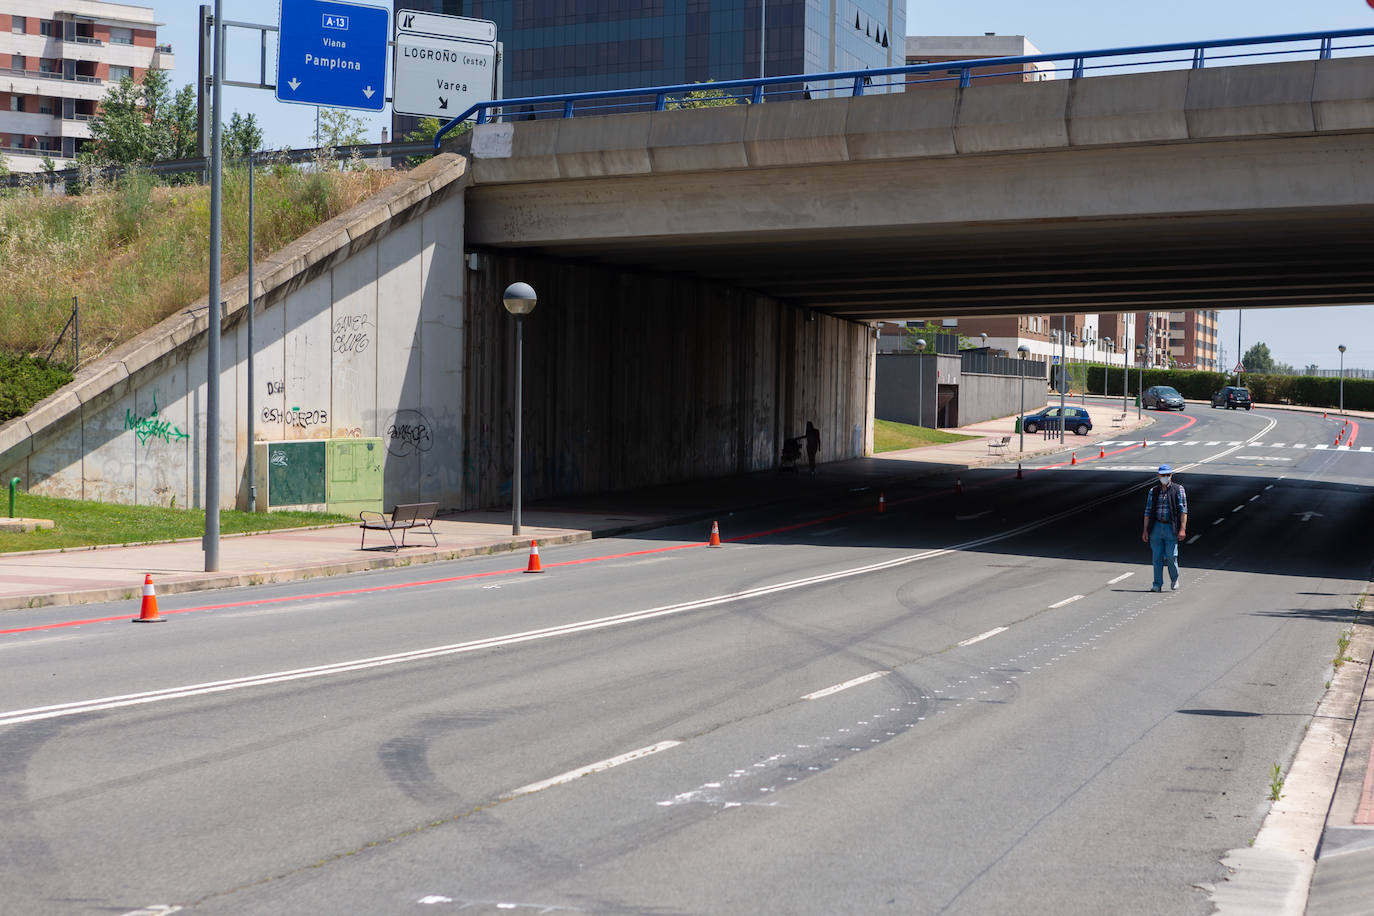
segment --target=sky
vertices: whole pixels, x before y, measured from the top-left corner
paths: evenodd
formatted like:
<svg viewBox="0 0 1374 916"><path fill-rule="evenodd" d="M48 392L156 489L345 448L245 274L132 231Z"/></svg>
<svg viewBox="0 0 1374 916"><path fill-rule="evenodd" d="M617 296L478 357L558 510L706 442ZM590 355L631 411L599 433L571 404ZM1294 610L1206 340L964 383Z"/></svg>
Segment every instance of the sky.
<svg viewBox="0 0 1374 916"><path fill-rule="evenodd" d="M1136 0L970 0L910 0L907 9L907 34L936 35L1026 35L1042 52L1051 53L1195 40L1256 36L1336 29L1374 27L1374 0L1305 0L1299 3L1270 0L1161 0L1151 3ZM1277 361L1300 367L1312 364L1335 369L1339 361L1336 344L1346 344L1345 366L1374 369L1374 305L1304 309L1249 309L1240 323L1242 351L1264 341ZM225 87L223 103L226 119L235 110L256 115L268 147L314 146L315 112L312 107L277 102L273 92ZM197 24L199 2L192 0L130 0L154 8L161 42L172 44L175 52L174 89L194 80L197 66ZM232 28L229 33L227 78L247 81L258 79L259 43L258 32ZM279 15L278 0L221 0L225 20L276 25ZM1234 364L1237 354L1237 312L1230 310L1221 312L1221 338L1229 363ZM382 128L389 125L389 108L382 114L353 112L364 121L367 139L380 142ZM269 33L268 81L275 79L275 36Z"/></svg>

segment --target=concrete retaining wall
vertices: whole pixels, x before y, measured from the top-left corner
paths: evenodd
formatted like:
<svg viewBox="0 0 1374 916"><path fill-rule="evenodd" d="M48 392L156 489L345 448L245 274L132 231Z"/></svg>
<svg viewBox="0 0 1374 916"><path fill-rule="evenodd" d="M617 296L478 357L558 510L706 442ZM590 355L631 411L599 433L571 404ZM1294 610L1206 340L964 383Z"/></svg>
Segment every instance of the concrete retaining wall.
<svg viewBox="0 0 1374 916"><path fill-rule="evenodd" d="M375 196L269 257L257 268L255 433L259 440L385 436L389 450L385 469L387 502L425 497L456 506L463 490L458 466L446 458L462 449L461 406L451 395L461 387L463 353L461 265L462 237L464 160L451 154L435 158ZM79 372L72 384L0 429L0 466L33 493L123 503L202 506L206 441L206 299ZM221 507L247 507L247 283L242 275L224 285L219 441L222 489L217 496Z"/></svg>
<svg viewBox="0 0 1374 916"><path fill-rule="evenodd" d="M500 304L504 288L517 280L532 284L540 300L534 312L524 320L523 499L528 500L774 468L783 438L801 434L810 419L822 430L822 461L871 453L872 337L869 327L822 316L808 322L799 310L746 292L678 277L616 271L529 256L481 253L477 270L468 272L467 323L470 345L466 383L466 412L473 425L464 456L467 506L489 506L509 503L513 449L514 321Z"/></svg>

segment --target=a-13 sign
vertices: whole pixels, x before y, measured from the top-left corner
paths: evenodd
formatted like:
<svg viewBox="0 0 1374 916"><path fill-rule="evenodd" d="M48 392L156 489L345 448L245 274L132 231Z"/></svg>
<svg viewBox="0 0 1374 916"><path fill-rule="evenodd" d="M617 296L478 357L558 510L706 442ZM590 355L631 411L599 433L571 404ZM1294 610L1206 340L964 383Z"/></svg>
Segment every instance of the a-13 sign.
<svg viewBox="0 0 1374 916"><path fill-rule="evenodd" d="M394 58L393 109L395 113L450 120L475 103L494 99L496 79L495 22L401 9L397 14Z"/></svg>
<svg viewBox="0 0 1374 916"><path fill-rule="evenodd" d="M276 94L279 100L320 106L382 111L385 101L386 56L389 18L388 9L336 0L281 0L279 27L279 46Z"/></svg>

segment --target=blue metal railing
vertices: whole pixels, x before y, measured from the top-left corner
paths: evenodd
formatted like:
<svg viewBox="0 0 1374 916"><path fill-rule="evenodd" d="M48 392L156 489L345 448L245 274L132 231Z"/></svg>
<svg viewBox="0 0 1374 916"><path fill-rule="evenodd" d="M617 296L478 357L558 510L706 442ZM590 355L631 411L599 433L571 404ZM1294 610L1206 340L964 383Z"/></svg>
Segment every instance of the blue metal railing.
<svg viewBox="0 0 1374 916"><path fill-rule="evenodd" d="M1193 70L1223 61L1286 55L1310 56L1314 51L1319 59L1330 59L1334 52L1374 48L1374 28L1367 28L1094 50L933 63L884 68L597 91L485 101L474 105L447 123L435 134L434 145L437 150L446 134L475 115L477 124L487 123L494 115L508 119L546 117L573 118L576 113L603 114L649 106L656 111L690 106L693 92L759 104L767 97L810 98L813 93L832 95L844 91L859 97L872 90L915 83L954 82L965 89L978 79L1016 74L1007 67L1019 67L1022 74L1036 75L1066 73L1075 80L1094 72L1187 63ZM1268 46L1316 42L1316 47L1275 49ZM1371 39L1362 43L1336 44L1344 39ZM1230 49L1230 53L1210 53Z"/></svg>

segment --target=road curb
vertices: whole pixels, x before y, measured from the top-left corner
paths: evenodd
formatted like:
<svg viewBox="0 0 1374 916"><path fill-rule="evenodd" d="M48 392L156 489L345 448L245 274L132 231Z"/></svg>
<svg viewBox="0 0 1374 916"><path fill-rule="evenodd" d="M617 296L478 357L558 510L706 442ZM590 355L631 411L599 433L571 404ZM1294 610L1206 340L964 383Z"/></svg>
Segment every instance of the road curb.
<svg viewBox="0 0 1374 916"><path fill-rule="evenodd" d="M1285 776L1280 800L1273 802L1250 848L1230 850L1221 862L1231 872L1228 878L1210 888L1215 913L1231 916L1238 914L1304 914L1317 862L1316 856L1335 794L1370 669L1370 658L1374 648L1374 626L1358 618L1347 654L1352 660L1339 668L1308 724L1307 731Z"/></svg>

